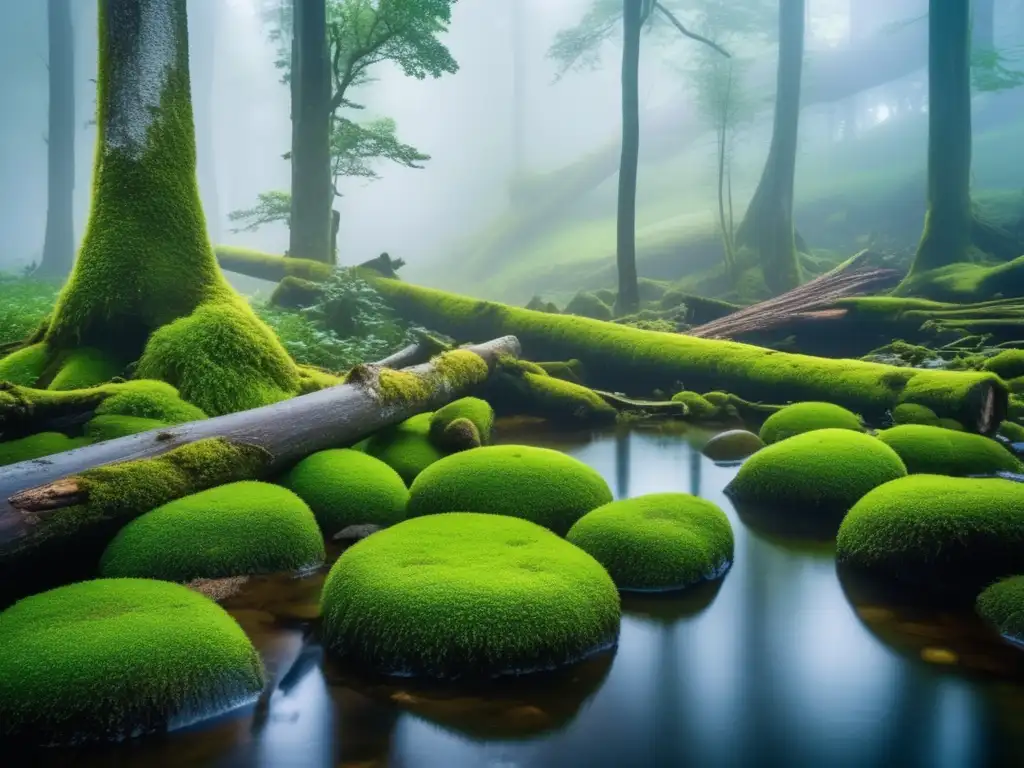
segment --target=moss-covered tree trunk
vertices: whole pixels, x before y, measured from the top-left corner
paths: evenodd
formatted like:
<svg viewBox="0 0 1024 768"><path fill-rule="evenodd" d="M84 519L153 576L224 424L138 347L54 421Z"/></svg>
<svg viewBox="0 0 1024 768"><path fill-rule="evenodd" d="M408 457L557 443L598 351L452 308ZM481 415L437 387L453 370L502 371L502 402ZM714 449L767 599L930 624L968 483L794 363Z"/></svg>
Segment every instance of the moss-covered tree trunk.
<svg viewBox="0 0 1024 768"><path fill-rule="evenodd" d="M35 275L46 279L63 279L70 273L74 260L73 194L75 181L74 135L75 131L74 42L71 12L71 0L48 0L48 26L49 48L48 61L49 103L47 143L48 147L48 206L43 256Z"/></svg>
<svg viewBox="0 0 1024 768"><path fill-rule="evenodd" d="M623 0L623 47L621 71L621 104L622 132L618 187L617 222L617 254L618 292L615 309L618 315L634 314L639 308L639 294L636 261L635 227L636 217L636 194L639 147L639 71L640 37L646 0Z"/></svg>
<svg viewBox="0 0 1024 768"><path fill-rule="evenodd" d="M967 260L971 241L972 216L970 194L971 147L970 58L970 0L931 0L929 15L929 123L927 208L923 232L912 267L911 275Z"/></svg>
<svg viewBox="0 0 1024 768"><path fill-rule="evenodd" d="M771 144L761 179L737 233L737 245L751 248L757 252L767 286L775 293L782 293L795 287L801 281L793 219L793 200L803 62L805 11L805 0L779 0L779 49L774 123Z"/></svg>
<svg viewBox="0 0 1024 768"><path fill-rule="evenodd" d="M292 185L289 256L325 262L333 262L332 221L333 186L331 179L330 130L331 120L331 89L325 0L294 0L292 91Z"/></svg>

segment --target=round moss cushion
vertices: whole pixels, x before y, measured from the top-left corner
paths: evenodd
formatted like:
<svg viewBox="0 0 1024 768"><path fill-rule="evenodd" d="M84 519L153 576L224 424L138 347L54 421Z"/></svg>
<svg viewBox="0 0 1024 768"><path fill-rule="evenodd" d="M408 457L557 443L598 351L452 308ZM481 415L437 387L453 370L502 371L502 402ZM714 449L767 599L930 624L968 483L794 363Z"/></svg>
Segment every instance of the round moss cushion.
<svg viewBox="0 0 1024 768"><path fill-rule="evenodd" d="M1024 470L1019 460L998 442L980 435L946 429L941 427L916 424L900 425L881 432L876 437L900 454L909 474L929 474L959 476L990 474L1001 471L1018 472Z"/></svg>
<svg viewBox="0 0 1024 768"><path fill-rule="evenodd" d="M199 578L215 578L271 572L300 570L321 565L325 559L324 542L312 512L300 498L287 489L267 483L244 481L217 487L170 502L136 519L123 528L108 546L101 559L100 570L104 577L142 577L184 582Z"/></svg>
<svg viewBox="0 0 1024 768"><path fill-rule="evenodd" d="M893 422L898 425L907 424L922 424L934 426L938 424L939 418L934 411L926 406L908 403L904 403L894 407L891 412Z"/></svg>
<svg viewBox="0 0 1024 768"><path fill-rule="evenodd" d="M356 543L337 560L324 585L321 602L325 645L345 660L387 674L433 677L492 676L558 667L615 644L620 614L618 591L605 570L589 555L532 522L503 516L467 513L449 513L408 520Z"/></svg>
<svg viewBox="0 0 1024 768"><path fill-rule="evenodd" d="M1000 581L986 588L979 596L976 602L976 608L979 615L997 628L1002 635L1018 643L1024 643L1024 576L1014 576Z"/></svg>
<svg viewBox="0 0 1024 768"><path fill-rule="evenodd" d="M408 486L422 471L445 456L443 452L433 444L429 438L431 420L433 414L428 412L413 417L395 426L383 429L371 437L364 447L366 453L379 459L394 469Z"/></svg>
<svg viewBox="0 0 1024 768"><path fill-rule="evenodd" d="M490 404L484 400L474 397L465 397L454 401L444 406L433 413L430 420L429 433L431 438L438 447L447 452L449 443L444 434L447 428L454 422L465 419L472 423L479 437L477 445L488 444L491 438L491 432L494 420L494 411Z"/></svg>
<svg viewBox="0 0 1024 768"><path fill-rule="evenodd" d="M855 414L838 405L822 402L800 402L785 407L768 417L761 427L759 435L766 444L772 444L793 436L816 430L829 429L840 429L863 432L864 428L860 418Z"/></svg>
<svg viewBox="0 0 1024 768"><path fill-rule="evenodd" d="M1008 480L996 479L955 478L921 474L909 476L880 486L869 493L852 508L842 523L837 540L837 556L842 562L893 580L970 592L972 597L998 578L1024 572L1024 486Z"/></svg>
<svg viewBox="0 0 1024 768"><path fill-rule="evenodd" d="M713 461L720 462L729 462L742 460L762 449L765 444L758 435L745 430L735 429L716 434L702 447L702 453Z"/></svg>
<svg viewBox="0 0 1024 768"><path fill-rule="evenodd" d="M224 610L207 598L182 586L161 581L134 579L103 579L70 585L24 599L0 615L0 737L45 744L118 739L188 723L235 707L254 698L264 685L260 659L244 632Z"/></svg>
<svg viewBox="0 0 1024 768"><path fill-rule="evenodd" d="M292 490L308 504L325 534L332 535L350 525L373 524L385 527L404 519L409 493L405 483L396 471L383 462L362 452L350 449L334 449L315 453L302 460L282 479L282 485Z"/></svg>
<svg viewBox="0 0 1024 768"><path fill-rule="evenodd" d="M590 554L605 567L618 587L623 590L658 591L678 589L721 576L730 565L733 557L734 541L731 525L725 513L710 501L683 493L658 493L610 503L585 515L568 531L567 540Z"/></svg>
<svg viewBox="0 0 1024 768"><path fill-rule="evenodd" d="M739 501L770 505L774 507L795 507L805 510L820 510L827 513L844 513L869 491L886 482L907 475L903 462L893 449L871 436L847 429L825 429L804 433L770 445L753 455L742 467L727 488L729 495Z"/></svg>
<svg viewBox="0 0 1024 768"><path fill-rule="evenodd" d="M502 445L477 448L447 457L425 469L411 486L407 516L412 517L448 512L469 511L521 517L564 535L578 519L588 512L612 501L612 492L601 475L581 461L554 450L516 445Z"/></svg>

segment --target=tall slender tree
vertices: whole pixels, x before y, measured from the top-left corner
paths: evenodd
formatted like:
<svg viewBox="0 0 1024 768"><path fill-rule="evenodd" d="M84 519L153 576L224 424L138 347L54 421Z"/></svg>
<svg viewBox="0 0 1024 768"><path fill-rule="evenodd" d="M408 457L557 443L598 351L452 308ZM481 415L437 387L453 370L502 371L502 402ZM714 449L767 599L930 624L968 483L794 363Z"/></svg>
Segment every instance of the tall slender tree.
<svg viewBox="0 0 1024 768"><path fill-rule="evenodd" d="M332 201L334 196L331 175L331 130L332 110L331 67L328 50L326 0L294 0L293 21L291 88L292 98L291 203L289 256L331 263L334 259L331 234Z"/></svg>
<svg viewBox="0 0 1024 768"><path fill-rule="evenodd" d="M749 247L757 252L767 287L774 293L782 293L800 284L800 272L793 218L794 181L797 150L804 46L805 16L805 0L779 0L779 47L773 132L768 155L760 181L736 236L737 245Z"/></svg>
<svg viewBox="0 0 1024 768"><path fill-rule="evenodd" d="M73 206L73 195L75 183L75 156L74 147L75 123L74 42L70 0L49 0L47 9L49 45L48 61L49 71L49 105L47 142L48 160L48 204L43 255L35 274L46 279L64 279L70 272L74 262L75 244Z"/></svg>

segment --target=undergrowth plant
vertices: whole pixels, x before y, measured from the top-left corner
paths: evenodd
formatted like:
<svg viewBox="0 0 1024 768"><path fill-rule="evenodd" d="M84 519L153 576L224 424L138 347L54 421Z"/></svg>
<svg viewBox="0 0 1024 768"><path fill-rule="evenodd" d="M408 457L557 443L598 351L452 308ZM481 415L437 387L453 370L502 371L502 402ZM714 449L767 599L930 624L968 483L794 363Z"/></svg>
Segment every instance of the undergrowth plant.
<svg viewBox="0 0 1024 768"><path fill-rule="evenodd" d="M52 283L0 272L0 345L16 342L29 336L37 329L53 308L59 286Z"/></svg>

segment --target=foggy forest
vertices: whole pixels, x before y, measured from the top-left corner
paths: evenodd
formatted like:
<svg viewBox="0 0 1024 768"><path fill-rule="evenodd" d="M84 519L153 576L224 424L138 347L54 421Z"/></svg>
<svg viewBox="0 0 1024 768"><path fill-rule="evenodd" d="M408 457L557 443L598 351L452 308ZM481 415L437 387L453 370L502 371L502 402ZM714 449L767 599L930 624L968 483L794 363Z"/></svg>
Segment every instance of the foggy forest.
<svg viewBox="0 0 1024 768"><path fill-rule="evenodd" d="M0 755L4 765L420 766L1022 766L1024 761L1024 0L0 0Z"/></svg>

